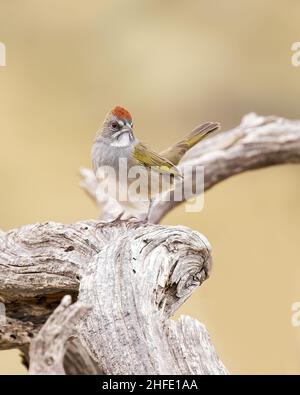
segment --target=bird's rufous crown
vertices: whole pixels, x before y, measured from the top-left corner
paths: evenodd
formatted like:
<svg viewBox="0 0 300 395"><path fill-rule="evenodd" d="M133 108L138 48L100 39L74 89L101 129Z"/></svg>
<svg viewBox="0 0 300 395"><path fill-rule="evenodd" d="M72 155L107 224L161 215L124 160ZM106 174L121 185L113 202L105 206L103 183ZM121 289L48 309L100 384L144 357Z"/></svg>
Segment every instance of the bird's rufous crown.
<svg viewBox="0 0 300 395"><path fill-rule="evenodd" d="M113 108L111 112L112 114L121 119L125 119L129 121L132 121L132 117L130 113L124 108L119 106L117 106Z"/></svg>

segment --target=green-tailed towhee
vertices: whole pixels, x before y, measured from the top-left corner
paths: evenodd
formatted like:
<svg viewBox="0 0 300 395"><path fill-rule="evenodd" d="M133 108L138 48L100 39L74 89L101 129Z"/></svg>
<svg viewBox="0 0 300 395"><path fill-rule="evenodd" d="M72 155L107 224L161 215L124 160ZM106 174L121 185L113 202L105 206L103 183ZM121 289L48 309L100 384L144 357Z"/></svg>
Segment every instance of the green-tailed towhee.
<svg viewBox="0 0 300 395"><path fill-rule="evenodd" d="M133 122L130 113L124 108L117 106L109 112L104 121L102 129L98 131L92 149L92 157L93 169L97 176L104 180L106 175L106 185L113 186L108 194L119 206L118 216L122 219L128 219L132 217L140 219L145 219L149 210L150 202L161 193L172 189L176 179L183 179L176 166L187 151L209 134L219 129L219 122L207 122L200 125L178 142L159 154L138 140L133 133ZM107 169L112 169L117 176L113 177L111 172L107 173ZM136 175L139 175L138 181Z"/></svg>

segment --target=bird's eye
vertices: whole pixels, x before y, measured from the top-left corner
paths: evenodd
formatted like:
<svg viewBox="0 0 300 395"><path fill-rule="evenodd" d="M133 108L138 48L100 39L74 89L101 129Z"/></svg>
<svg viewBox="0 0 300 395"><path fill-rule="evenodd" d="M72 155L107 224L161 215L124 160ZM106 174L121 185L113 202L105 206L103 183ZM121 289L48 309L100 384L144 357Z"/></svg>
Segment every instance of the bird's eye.
<svg viewBox="0 0 300 395"><path fill-rule="evenodd" d="M119 124L116 122L112 122L111 125L111 127L115 130L119 129Z"/></svg>

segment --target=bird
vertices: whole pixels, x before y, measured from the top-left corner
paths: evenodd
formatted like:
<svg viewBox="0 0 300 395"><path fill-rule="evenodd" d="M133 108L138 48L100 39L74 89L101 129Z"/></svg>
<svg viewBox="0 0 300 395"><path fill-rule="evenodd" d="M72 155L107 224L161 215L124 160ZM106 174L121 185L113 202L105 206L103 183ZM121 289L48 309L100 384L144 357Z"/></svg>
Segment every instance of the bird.
<svg viewBox="0 0 300 395"><path fill-rule="evenodd" d="M139 141L134 132L133 119L128 110L118 105L113 108L105 117L102 127L98 130L92 146L91 158L94 172L105 193L106 198L112 200L114 205L117 209L114 220L118 219L123 220L135 219L140 220L147 220L152 202L163 194L172 190L176 182L183 182L183 177L177 166L181 159L187 151L213 132L217 131L220 127L219 122L205 122L200 125L182 139L158 154L147 145Z"/></svg>

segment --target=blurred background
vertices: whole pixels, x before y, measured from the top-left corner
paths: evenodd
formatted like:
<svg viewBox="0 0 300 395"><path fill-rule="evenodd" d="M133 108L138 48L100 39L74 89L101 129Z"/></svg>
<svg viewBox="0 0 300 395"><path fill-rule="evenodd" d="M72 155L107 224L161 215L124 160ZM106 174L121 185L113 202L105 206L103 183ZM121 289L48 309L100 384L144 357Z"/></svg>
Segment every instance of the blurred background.
<svg viewBox="0 0 300 395"><path fill-rule="evenodd" d="M96 131L108 111L116 104L125 105L133 114L137 136L157 150L165 148L203 120L220 121L225 129L236 126L244 114L253 111L263 115L271 114L299 119L300 68L291 65L291 44L300 40L299 25L300 2L296 0L229 0L225 1L179 0L84 0L42 0L0 0L0 41L6 45L7 67L0 67L0 172L2 189L0 196L0 228L7 230L24 224L50 220L66 223L97 217L97 209L80 188L78 170L80 166L90 167L90 147ZM291 326L292 304L300 300L299 276L300 212L300 165L286 165L251 172L234 177L220 184L205 194L205 209L197 215L186 213L181 206L164 218L164 224L183 224L205 233L213 247L214 267L211 276L180 309L180 314L189 314L206 325L218 353L230 372L240 374L261 373L300 373L300 328ZM0 373L25 373L16 350L0 352Z"/></svg>

